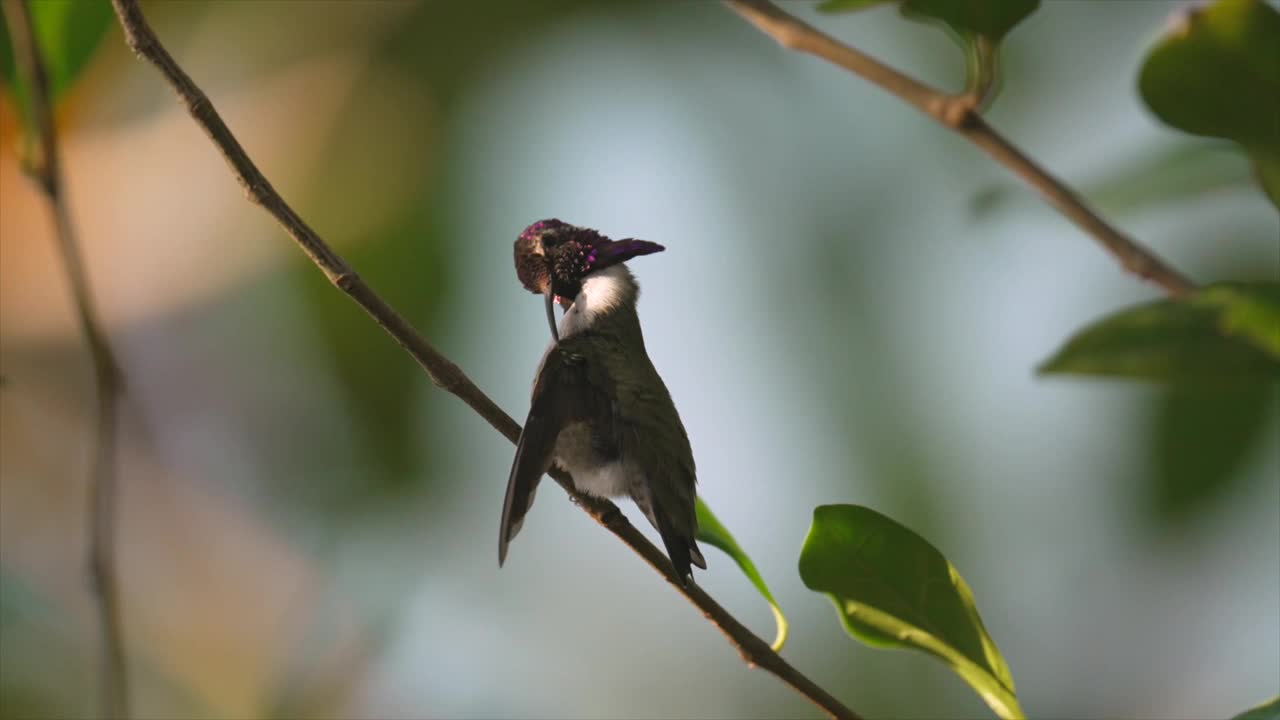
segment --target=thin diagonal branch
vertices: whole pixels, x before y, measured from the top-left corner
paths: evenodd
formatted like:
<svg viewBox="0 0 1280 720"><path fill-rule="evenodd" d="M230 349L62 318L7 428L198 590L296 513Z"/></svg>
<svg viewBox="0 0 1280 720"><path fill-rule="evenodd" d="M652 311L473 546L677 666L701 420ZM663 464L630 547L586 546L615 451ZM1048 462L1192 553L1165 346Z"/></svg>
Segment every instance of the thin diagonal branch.
<svg viewBox="0 0 1280 720"><path fill-rule="evenodd" d="M988 124L978 111L980 99L969 95L950 95L920 82L839 41L786 12L768 0L724 0L729 7L785 48L813 55L851 72L884 89L968 139L1039 192L1048 203L1090 235L1128 271L1155 284L1172 296L1180 296L1194 289L1193 282L1149 250L1108 223L1073 190L1040 166Z"/></svg>
<svg viewBox="0 0 1280 720"><path fill-rule="evenodd" d="M271 214L334 285L354 301L420 364L435 385L458 397L512 443L517 442L521 427L489 398L455 364L438 351L372 289L283 200L245 152L202 91L167 52L146 21L137 0L112 0L128 44L136 54L155 65L223 156L250 199ZM667 558L626 519L612 502L579 494L566 474L555 470L550 474L582 509L639 555L720 629L749 665L766 669L835 719L856 720L859 716L781 658L766 642L754 634L694 583L686 587L676 577Z"/></svg>
<svg viewBox="0 0 1280 720"><path fill-rule="evenodd" d="M25 159L26 170L45 195L56 230L57 245L72 292L79 323L87 343L94 368L97 400L95 446L90 478L90 496L88 506L88 560L91 583L95 597L101 636L100 714L105 718L127 718L129 714L129 685L119 604L115 560L117 404L123 385L118 363L100 322L65 197L58 144L45 67L27 5L21 0L5 0L4 9L10 32L15 64L26 87L30 120L28 126L35 135L34 156Z"/></svg>

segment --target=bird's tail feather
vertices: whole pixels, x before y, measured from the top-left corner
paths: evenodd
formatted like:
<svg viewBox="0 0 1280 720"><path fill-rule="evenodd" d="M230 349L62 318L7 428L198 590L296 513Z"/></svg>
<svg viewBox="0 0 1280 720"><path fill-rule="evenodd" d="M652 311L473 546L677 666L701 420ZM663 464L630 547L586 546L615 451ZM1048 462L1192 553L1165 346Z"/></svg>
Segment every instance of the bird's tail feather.
<svg viewBox="0 0 1280 720"><path fill-rule="evenodd" d="M689 547L690 557L692 564L704 570L707 569L706 561L697 545L695 540L689 539Z"/></svg>

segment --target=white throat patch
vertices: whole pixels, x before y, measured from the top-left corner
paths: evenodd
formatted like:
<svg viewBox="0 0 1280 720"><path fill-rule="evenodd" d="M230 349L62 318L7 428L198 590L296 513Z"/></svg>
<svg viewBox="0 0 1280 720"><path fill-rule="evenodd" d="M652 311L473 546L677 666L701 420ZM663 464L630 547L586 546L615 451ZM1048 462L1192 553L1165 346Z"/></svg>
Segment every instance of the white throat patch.
<svg viewBox="0 0 1280 720"><path fill-rule="evenodd" d="M580 291L565 314L559 326L560 338L568 337L587 328L600 316L625 303L634 303L638 294L638 288L633 276L624 264L618 264L588 275L584 280Z"/></svg>

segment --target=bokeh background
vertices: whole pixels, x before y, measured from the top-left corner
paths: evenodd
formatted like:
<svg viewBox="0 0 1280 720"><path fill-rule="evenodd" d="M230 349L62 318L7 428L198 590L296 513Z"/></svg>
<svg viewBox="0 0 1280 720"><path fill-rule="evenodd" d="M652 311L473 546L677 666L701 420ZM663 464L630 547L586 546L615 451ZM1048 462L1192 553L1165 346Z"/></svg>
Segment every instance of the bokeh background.
<svg viewBox="0 0 1280 720"><path fill-rule="evenodd" d="M815 504L855 501L894 516L941 547L971 583L987 626L1010 662L1024 708L1035 718L1226 717L1276 694L1280 681L1280 393L1275 385L1196 387L1036 377L1033 369L1075 329L1119 307L1158 296L976 150L889 96L817 60L787 53L715 2L165 2L147 6L154 25L286 198L396 306L512 414L523 418L533 371L547 338L541 303L514 281L510 244L524 225L547 216L666 244L667 253L636 260L648 348L679 405L699 462L701 493L756 561L793 623L786 657L858 711L872 717L987 717L979 698L929 657L863 648L841 632L829 602L801 585L795 563ZM60 112L71 203L97 295L129 380L122 435L121 588L139 718L809 718L818 712L765 673L747 669L710 624L553 487L545 490L502 571L495 564L496 523L513 448L454 398L434 389L411 361L313 269L241 190L152 69L134 60L114 27ZM93 390L44 206L18 169L15 113L5 105L0 137L0 716L91 717L97 642L82 550ZM1134 93L1137 64L1177 3L1050 1L1007 39L1004 87L991 122L1195 279L1278 279L1280 223L1233 150L1159 127ZM929 82L958 88L963 58L945 34L883 10L826 18L797 2L787 8ZM726 557L712 551L699 581L763 636L773 633L768 610Z"/></svg>

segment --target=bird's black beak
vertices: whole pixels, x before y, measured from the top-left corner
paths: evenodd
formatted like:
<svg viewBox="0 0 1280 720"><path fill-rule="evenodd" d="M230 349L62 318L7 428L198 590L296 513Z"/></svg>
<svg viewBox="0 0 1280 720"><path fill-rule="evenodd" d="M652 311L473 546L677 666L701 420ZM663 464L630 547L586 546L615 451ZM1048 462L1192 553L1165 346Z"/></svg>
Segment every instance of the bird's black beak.
<svg viewBox="0 0 1280 720"><path fill-rule="evenodd" d="M663 251L665 247L659 244L648 241L633 239L625 239L617 241L610 241L597 249L598 261L591 266L591 270L598 270L613 265L625 262L635 257Z"/></svg>
<svg viewBox="0 0 1280 720"><path fill-rule="evenodd" d="M554 294L549 283L544 293L546 313L553 342L559 343L558 329L556 324L554 312Z"/></svg>

